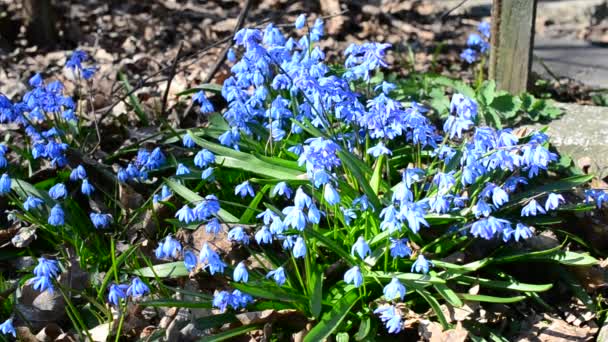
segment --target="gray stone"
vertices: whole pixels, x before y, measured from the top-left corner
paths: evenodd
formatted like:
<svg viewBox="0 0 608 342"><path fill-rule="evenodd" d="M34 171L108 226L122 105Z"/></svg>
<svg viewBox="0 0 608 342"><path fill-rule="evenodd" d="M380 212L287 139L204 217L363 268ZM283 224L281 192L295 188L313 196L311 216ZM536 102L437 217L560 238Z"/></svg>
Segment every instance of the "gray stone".
<svg viewBox="0 0 608 342"><path fill-rule="evenodd" d="M586 106L573 104L557 103L557 106L564 110L565 114L560 118L549 123L548 126L548 133L551 143L555 145L558 150L561 154L569 155L575 162L584 157L590 158L592 162L591 171L595 173L602 178L608 175L608 107ZM529 126L536 129L543 128L545 125L538 124Z"/></svg>
<svg viewBox="0 0 608 342"><path fill-rule="evenodd" d="M541 60L547 67L551 73L561 77L567 77L578 81L590 86L604 88L608 85L608 48L595 46L585 41L572 39L550 39L539 37L535 37L533 70L546 78L551 78L550 74L546 70L541 63Z"/></svg>

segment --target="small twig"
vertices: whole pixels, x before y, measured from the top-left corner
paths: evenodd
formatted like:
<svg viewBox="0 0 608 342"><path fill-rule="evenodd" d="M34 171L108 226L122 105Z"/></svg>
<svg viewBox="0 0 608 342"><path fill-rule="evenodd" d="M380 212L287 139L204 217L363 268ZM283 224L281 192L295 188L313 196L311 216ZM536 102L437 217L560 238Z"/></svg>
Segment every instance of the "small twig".
<svg viewBox="0 0 608 342"><path fill-rule="evenodd" d="M213 78L219 69L226 59L231 46L232 37L240 30L243 25L252 2L251 0L247 0L245 4L238 17L237 22L233 30L232 34L223 49L218 58L208 73L203 83L209 83ZM182 117L186 117L190 112L194 104L191 100Z"/></svg>
<svg viewBox="0 0 608 342"><path fill-rule="evenodd" d="M454 11L466 3L469 0L462 0L462 1L452 8L447 10L440 16L440 19L443 23L447 17L448 16Z"/></svg>
<svg viewBox="0 0 608 342"><path fill-rule="evenodd" d="M162 98L161 115L164 117L166 109L170 87L173 79L175 77L176 71L177 66L183 45L183 42L180 42L175 58L172 64L172 66L170 70L170 73L165 91Z"/></svg>

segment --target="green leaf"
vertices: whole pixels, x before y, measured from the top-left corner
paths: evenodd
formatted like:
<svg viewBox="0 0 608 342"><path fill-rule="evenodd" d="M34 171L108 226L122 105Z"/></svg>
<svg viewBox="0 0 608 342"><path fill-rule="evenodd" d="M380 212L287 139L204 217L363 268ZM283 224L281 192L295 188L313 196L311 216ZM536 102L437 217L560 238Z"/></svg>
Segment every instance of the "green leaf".
<svg viewBox="0 0 608 342"><path fill-rule="evenodd" d="M384 164L386 157L386 155L382 155L376 160L376 165L374 169L373 175L370 181L371 187L376 196L377 195L378 195L380 187L381 180L382 178L382 172Z"/></svg>
<svg viewBox="0 0 608 342"><path fill-rule="evenodd" d="M321 233L311 228L307 228L305 233L310 235L319 241L319 242L342 258L346 262L350 265L355 265L356 263L350 254L346 251L340 246L332 239L325 236Z"/></svg>
<svg viewBox="0 0 608 342"><path fill-rule="evenodd" d="M195 87L187 89L183 91L176 94L178 97L193 94L198 92L202 90L203 91L208 91L216 93L221 93L222 87L221 85L213 83L206 83Z"/></svg>
<svg viewBox="0 0 608 342"><path fill-rule="evenodd" d="M233 313L224 313L222 314L212 315L199 318L194 320L194 324L197 329L202 330L219 327L223 326L225 324L238 322L238 320Z"/></svg>
<svg viewBox="0 0 608 342"><path fill-rule="evenodd" d="M349 171L353 173L359 184L365 194L368 198L374 208L380 208L382 207L375 192L374 191L367 180L363 171L358 166L356 160L349 152L345 151L338 151L338 155Z"/></svg>
<svg viewBox="0 0 608 342"><path fill-rule="evenodd" d="M243 214L238 222L245 224L250 222L255 215L257 208L259 204L262 200L264 196L269 190L271 186L270 185L266 185L260 189L256 195L252 200L248 207Z"/></svg>
<svg viewBox="0 0 608 342"><path fill-rule="evenodd" d="M165 178L164 181L166 185L183 198L187 201L191 203L195 203L204 200L204 198L181 184L176 182L169 178ZM235 223L239 222L237 217L236 217L220 207L220 211L218 213L219 218L224 222L229 223Z"/></svg>
<svg viewBox="0 0 608 342"><path fill-rule="evenodd" d="M359 328L357 332L354 336L355 340L357 341L361 341L365 339L370 335L372 324L371 320L369 316L370 315L364 315L362 318L361 316Z"/></svg>
<svg viewBox="0 0 608 342"><path fill-rule="evenodd" d="M310 265L312 271L310 275L309 284L309 293L311 294L309 299L311 311L314 318L319 317L322 309L323 287L323 271L319 264Z"/></svg>
<svg viewBox="0 0 608 342"><path fill-rule="evenodd" d="M307 179L307 175L303 169L297 169L289 168L264 161L250 154L232 149L200 138L189 131L190 135L196 144L216 154L216 163L225 167L239 169L266 177L289 180L298 180Z"/></svg>
<svg viewBox="0 0 608 342"><path fill-rule="evenodd" d="M209 309L213 307L211 301L199 302L189 300L187 301L178 300L170 299L161 299L157 300L144 301L138 304L145 307L169 307L192 308L205 308Z"/></svg>
<svg viewBox="0 0 608 342"><path fill-rule="evenodd" d="M243 326L236 328L217 334L210 336L205 336L200 339L199 342L216 342L228 340L233 338L247 333L251 331L259 329L264 326L260 324L255 325L249 325Z"/></svg>
<svg viewBox="0 0 608 342"><path fill-rule="evenodd" d="M358 292L357 290L351 290L344 295L338 302L334 304L332 310L324 314L321 319L310 331L304 338L304 342L314 342L323 341L331 335L336 330L355 304L359 299Z"/></svg>
<svg viewBox="0 0 608 342"><path fill-rule="evenodd" d="M50 197L46 191L38 189L31 184L25 181L18 179L12 179L11 188L20 198L25 199L28 195L32 195L37 197L43 200L47 206L51 207L55 205L55 201Z"/></svg>
<svg viewBox="0 0 608 342"><path fill-rule="evenodd" d="M455 307L462 307L463 303L455 292L448 287L447 285L443 284L434 284L433 286L442 297L451 305Z"/></svg>
<svg viewBox="0 0 608 342"><path fill-rule="evenodd" d="M570 288L574 294L590 311L595 312L597 311L596 303L589 295L584 288L576 278L568 271L562 268L561 267L558 271L561 277L566 283Z"/></svg>
<svg viewBox="0 0 608 342"><path fill-rule="evenodd" d="M502 263L520 261L546 261L557 262L565 265L574 266L590 266L598 264L598 260L588 254L579 253L568 251L559 250L548 253L539 253L537 252L516 254L497 258L494 262L498 263Z"/></svg>
<svg viewBox="0 0 608 342"><path fill-rule="evenodd" d="M131 94L128 97L130 105L132 106L139 119L144 126L148 126L148 120L147 115L144 110L137 96L133 92L132 94L133 89L128 80L125 74L119 71L118 75L120 80L125 88L126 92Z"/></svg>
<svg viewBox="0 0 608 342"><path fill-rule="evenodd" d="M156 265L152 267L147 267L141 268L131 272L141 277L154 278L155 274L160 278L177 278L186 276L190 275L184 264L182 260L177 262L173 262L162 264Z"/></svg>
<svg viewBox="0 0 608 342"><path fill-rule="evenodd" d="M493 101L496 95L496 85L494 81L492 80L486 80L483 85L480 93L482 102L486 105L490 105Z"/></svg>
<svg viewBox="0 0 608 342"><path fill-rule="evenodd" d="M379 271L374 272L370 272L365 275L368 278L377 278L383 280L389 280L394 277L400 280L400 281L412 284L412 283L427 284L445 284L445 280L439 277L429 274L425 275L416 273L397 273L391 272L387 273Z"/></svg>
<svg viewBox="0 0 608 342"><path fill-rule="evenodd" d="M463 276L456 278L456 281L461 281L468 284L478 284L483 287L489 288L511 290L527 292L543 292L548 290L552 288L553 284L531 284L518 282L490 280L490 279L481 278L470 276Z"/></svg>
<svg viewBox="0 0 608 342"><path fill-rule="evenodd" d="M294 291L288 291L283 288L279 288L273 283L269 283L247 284L232 282L231 286L254 297L285 302L294 302L305 303L309 299Z"/></svg>
<svg viewBox="0 0 608 342"><path fill-rule="evenodd" d="M484 295L474 295L462 293L458 294L461 298L468 301L485 302L496 303L500 303L505 304L518 302L526 299L526 296L504 297L499 297Z"/></svg>
<svg viewBox="0 0 608 342"><path fill-rule="evenodd" d="M417 293L420 294L431 307L437 316L439 322L444 330L446 330L450 327L447 319L444 314L438 301L434 298L430 292L425 289L421 287L415 286L414 288Z"/></svg>

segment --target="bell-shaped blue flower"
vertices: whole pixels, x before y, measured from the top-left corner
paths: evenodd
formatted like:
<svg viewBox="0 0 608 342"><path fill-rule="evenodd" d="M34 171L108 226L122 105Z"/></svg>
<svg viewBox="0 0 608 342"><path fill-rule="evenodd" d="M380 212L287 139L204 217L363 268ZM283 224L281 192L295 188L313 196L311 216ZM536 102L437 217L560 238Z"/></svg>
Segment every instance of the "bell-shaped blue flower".
<svg viewBox="0 0 608 342"><path fill-rule="evenodd" d="M0 325L0 332L5 335L11 335L16 338L16 332L14 327L12 323L12 318L8 319L1 324Z"/></svg>
<svg viewBox="0 0 608 342"><path fill-rule="evenodd" d="M416 260L412 265L411 270L411 272L414 272L426 274L429 272L429 267L431 266L431 262L430 262L421 254L419 254Z"/></svg>
<svg viewBox="0 0 608 342"><path fill-rule="evenodd" d="M241 282L246 283L248 282L249 276L247 269L244 262L242 260L235 268L233 272L233 280L237 282Z"/></svg>
<svg viewBox="0 0 608 342"><path fill-rule="evenodd" d="M564 203L565 201L564 197L560 194L550 193L547 199L545 204L545 208L547 211L556 209L559 207L560 203Z"/></svg>
<svg viewBox="0 0 608 342"><path fill-rule="evenodd" d="M82 165L79 165L71 171L69 178L72 181L76 181L81 180L87 177L87 175L86 171Z"/></svg>
<svg viewBox="0 0 608 342"><path fill-rule="evenodd" d="M139 277L135 277L129 286L126 291L126 295L137 298L137 297L141 297L150 292L149 288Z"/></svg>
<svg viewBox="0 0 608 342"><path fill-rule="evenodd" d="M271 278L275 281L277 285L281 286L285 283L286 279L285 273L283 267L279 267L275 270L271 271L267 274L266 278Z"/></svg>
<svg viewBox="0 0 608 342"><path fill-rule="evenodd" d="M65 221L64 212L60 205L56 204L53 208L51 208L50 214L47 221L49 225L56 226L60 226L65 224Z"/></svg>
<svg viewBox="0 0 608 342"><path fill-rule="evenodd" d="M294 257L297 258L303 258L306 254L307 250L305 241L304 240L301 236L298 236L295 242L292 252Z"/></svg>
<svg viewBox="0 0 608 342"><path fill-rule="evenodd" d="M198 260L196 255L190 250L186 250L183 257L184 259L184 265L189 272L192 272L196 267L198 263Z"/></svg>
<svg viewBox="0 0 608 342"><path fill-rule="evenodd" d="M249 181L245 181L235 187L235 195L239 195L243 198L247 196L248 195L254 198L255 194L255 193L252 186L250 185Z"/></svg>
<svg viewBox="0 0 608 342"><path fill-rule="evenodd" d="M4 173L0 178L0 196L7 194L11 191L11 187L12 181L10 177L7 173Z"/></svg>
<svg viewBox="0 0 608 342"><path fill-rule="evenodd" d="M365 259L366 256L371 254L371 252L370 248L368 244L363 237L364 236L360 236L357 240L353 245L351 249L351 255L357 254L361 259Z"/></svg>
<svg viewBox="0 0 608 342"><path fill-rule="evenodd" d="M402 301L405 296L406 292L406 288L405 287L397 278L393 277L389 284L388 284L384 287L383 292L384 295L387 300L393 300L397 298L398 298Z"/></svg>
<svg viewBox="0 0 608 342"><path fill-rule="evenodd" d="M29 211L33 209L39 209L44 203L44 201L37 197L33 196L28 196L26 200L24 201L23 206L23 207L25 211Z"/></svg>
<svg viewBox="0 0 608 342"><path fill-rule="evenodd" d="M110 304L115 306L119 306L121 298L122 299L126 299L127 296L126 291L127 290L129 286L125 284L112 284L109 289L108 300Z"/></svg>
<svg viewBox="0 0 608 342"><path fill-rule="evenodd" d="M49 194L53 199L57 200L65 198L67 195L67 189L63 183L58 183L49 189Z"/></svg>
<svg viewBox="0 0 608 342"><path fill-rule="evenodd" d="M81 189L82 194L89 196L93 193L95 189L93 185L90 184L87 178L86 178L82 180Z"/></svg>
<svg viewBox="0 0 608 342"><path fill-rule="evenodd" d="M353 284L356 288L362 285L363 281L363 277L359 267L355 266L346 271L344 275L344 279L345 283L349 284Z"/></svg>
<svg viewBox="0 0 608 342"><path fill-rule="evenodd" d="M338 204L340 201L340 196L339 194L331 184L332 183L326 183L324 187L324 199L326 200L328 204L333 206L334 205Z"/></svg>

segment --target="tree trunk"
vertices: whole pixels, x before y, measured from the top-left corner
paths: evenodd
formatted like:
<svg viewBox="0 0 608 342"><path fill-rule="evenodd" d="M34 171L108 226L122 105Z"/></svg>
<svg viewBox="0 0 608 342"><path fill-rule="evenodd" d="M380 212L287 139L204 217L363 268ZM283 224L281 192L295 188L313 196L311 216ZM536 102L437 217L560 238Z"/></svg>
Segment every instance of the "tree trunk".
<svg viewBox="0 0 608 342"><path fill-rule="evenodd" d="M23 5L26 22L26 32L29 43L41 47L52 47L57 43L58 37L57 31L55 26L56 18L50 0L23 0Z"/></svg>

